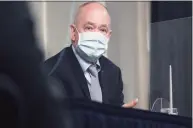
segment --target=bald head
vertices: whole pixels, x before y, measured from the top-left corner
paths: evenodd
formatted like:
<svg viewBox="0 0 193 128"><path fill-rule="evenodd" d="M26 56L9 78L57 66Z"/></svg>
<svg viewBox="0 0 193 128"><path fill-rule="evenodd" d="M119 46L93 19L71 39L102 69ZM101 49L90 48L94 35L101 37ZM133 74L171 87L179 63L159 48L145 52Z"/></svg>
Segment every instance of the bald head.
<svg viewBox="0 0 193 128"><path fill-rule="evenodd" d="M85 11L89 11L95 9L99 9L97 10L101 9L99 10L103 11L104 15L106 15L109 19L110 21L110 16L107 9L104 5L99 2L93 1L89 1L91 2L87 2L79 6L79 7L76 13L74 20L74 24L77 24L75 23L79 22L79 16L84 15L85 15Z"/></svg>
<svg viewBox="0 0 193 128"><path fill-rule="evenodd" d="M111 32L110 25L110 16L108 12L106 7L102 4L100 2L96 2L92 1L93 2L87 2L81 5L78 9L74 19L74 24L71 25L71 39L73 42L77 42L75 40L79 39L78 38L78 33L89 31L97 31L102 33L106 36L109 37Z"/></svg>

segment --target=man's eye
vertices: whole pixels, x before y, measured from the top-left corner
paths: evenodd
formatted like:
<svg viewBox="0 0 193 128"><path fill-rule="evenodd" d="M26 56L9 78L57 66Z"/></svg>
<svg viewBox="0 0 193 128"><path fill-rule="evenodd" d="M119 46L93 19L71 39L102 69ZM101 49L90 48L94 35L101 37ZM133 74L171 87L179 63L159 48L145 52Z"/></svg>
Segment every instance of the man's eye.
<svg viewBox="0 0 193 128"><path fill-rule="evenodd" d="M107 33L107 29L102 29L99 31L106 33Z"/></svg>
<svg viewBox="0 0 193 128"><path fill-rule="evenodd" d="M92 30L94 28L90 27L86 27L85 30Z"/></svg>

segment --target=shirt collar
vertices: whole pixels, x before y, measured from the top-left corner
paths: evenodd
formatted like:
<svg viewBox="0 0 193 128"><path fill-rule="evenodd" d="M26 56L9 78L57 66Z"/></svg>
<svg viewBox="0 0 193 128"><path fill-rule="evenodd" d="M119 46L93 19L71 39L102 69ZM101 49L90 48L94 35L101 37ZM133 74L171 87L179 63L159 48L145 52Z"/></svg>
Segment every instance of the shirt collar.
<svg viewBox="0 0 193 128"><path fill-rule="evenodd" d="M72 49L77 59L80 64L81 67L83 71L84 72L88 71L87 70L92 64L89 63L82 59L77 53L73 45L72 44ZM101 69L100 64L98 59L97 61L97 67L98 73Z"/></svg>

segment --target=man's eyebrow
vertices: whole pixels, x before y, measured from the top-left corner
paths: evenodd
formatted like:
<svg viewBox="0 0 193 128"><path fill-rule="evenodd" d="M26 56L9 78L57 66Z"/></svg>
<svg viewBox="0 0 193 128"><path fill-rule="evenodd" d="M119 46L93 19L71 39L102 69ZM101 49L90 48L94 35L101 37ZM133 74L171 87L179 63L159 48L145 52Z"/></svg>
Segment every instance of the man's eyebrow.
<svg viewBox="0 0 193 128"><path fill-rule="evenodd" d="M111 30L111 25L109 24L103 24L99 27L102 28L108 28L106 29Z"/></svg>
<svg viewBox="0 0 193 128"><path fill-rule="evenodd" d="M95 24L89 21L84 24L87 25L89 24L90 25L95 25Z"/></svg>
<svg viewBox="0 0 193 128"><path fill-rule="evenodd" d="M100 27L107 27L109 26L105 24L101 24L103 25L100 25Z"/></svg>
<svg viewBox="0 0 193 128"><path fill-rule="evenodd" d="M92 22L89 21L85 23L84 26L89 25L97 26L96 25L96 24ZM103 24L98 27L102 28L100 27L110 28L110 24Z"/></svg>

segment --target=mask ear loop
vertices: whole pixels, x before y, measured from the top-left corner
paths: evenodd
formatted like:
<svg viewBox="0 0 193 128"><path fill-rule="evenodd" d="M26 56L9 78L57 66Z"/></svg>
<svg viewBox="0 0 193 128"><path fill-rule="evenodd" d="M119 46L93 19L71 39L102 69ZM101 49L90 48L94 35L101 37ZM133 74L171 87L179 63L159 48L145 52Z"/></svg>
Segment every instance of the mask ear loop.
<svg viewBox="0 0 193 128"><path fill-rule="evenodd" d="M80 33L75 25L74 26L74 27L77 32L79 36L80 34L78 33Z"/></svg>
<svg viewBox="0 0 193 128"><path fill-rule="evenodd" d="M75 25L73 26L75 31L78 33L78 37L77 44L76 45L72 45L75 49L79 43L79 41L81 37L79 32L76 26Z"/></svg>

